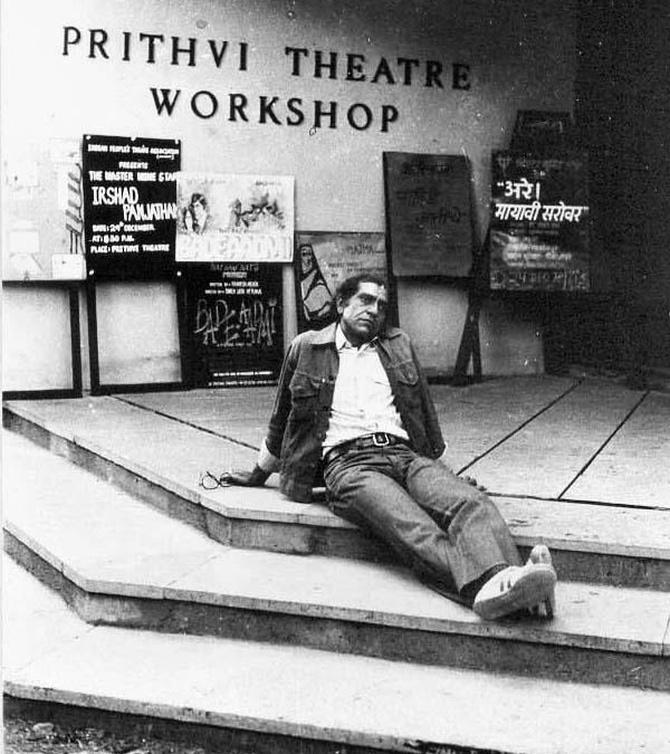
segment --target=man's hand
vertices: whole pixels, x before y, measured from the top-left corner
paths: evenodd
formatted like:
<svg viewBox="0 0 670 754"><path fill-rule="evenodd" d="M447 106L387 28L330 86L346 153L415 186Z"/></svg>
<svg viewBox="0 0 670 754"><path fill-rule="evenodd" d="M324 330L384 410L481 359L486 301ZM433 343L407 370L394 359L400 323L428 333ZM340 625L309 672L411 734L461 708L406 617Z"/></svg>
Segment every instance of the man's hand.
<svg viewBox="0 0 670 754"><path fill-rule="evenodd" d="M487 490L485 486L478 483L476 479L470 476L463 476L462 479L472 486L476 487L479 491L486 492Z"/></svg>
<svg viewBox="0 0 670 754"><path fill-rule="evenodd" d="M220 478L222 483L238 486L246 486L248 487L263 486L270 474L264 471L260 467L256 466L251 471L241 470L236 470L222 473Z"/></svg>

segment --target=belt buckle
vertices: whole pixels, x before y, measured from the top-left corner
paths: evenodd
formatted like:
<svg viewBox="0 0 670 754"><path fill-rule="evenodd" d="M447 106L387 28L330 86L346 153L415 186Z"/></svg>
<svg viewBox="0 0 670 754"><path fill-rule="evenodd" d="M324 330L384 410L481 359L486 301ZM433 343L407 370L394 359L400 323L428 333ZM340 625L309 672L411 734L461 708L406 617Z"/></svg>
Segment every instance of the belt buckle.
<svg viewBox="0 0 670 754"><path fill-rule="evenodd" d="M391 442L388 434L384 432L376 432L372 434L372 442L375 447L385 447L390 446Z"/></svg>

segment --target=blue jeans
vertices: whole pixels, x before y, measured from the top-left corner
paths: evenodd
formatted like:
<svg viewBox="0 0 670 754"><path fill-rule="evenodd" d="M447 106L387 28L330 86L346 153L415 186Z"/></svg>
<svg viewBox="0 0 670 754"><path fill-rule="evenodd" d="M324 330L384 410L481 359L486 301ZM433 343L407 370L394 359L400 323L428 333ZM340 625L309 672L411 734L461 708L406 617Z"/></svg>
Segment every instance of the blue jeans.
<svg viewBox="0 0 670 754"><path fill-rule="evenodd" d="M394 445L383 448L359 449L353 447L326 464L324 475L330 508L337 515L371 532L390 546L405 564L412 568L421 578L450 597L458 599L464 587L471 585L496 566L520 564L519 554L504 520L488 496L450 471L439 462L419 455L405 445Z"/></svg>

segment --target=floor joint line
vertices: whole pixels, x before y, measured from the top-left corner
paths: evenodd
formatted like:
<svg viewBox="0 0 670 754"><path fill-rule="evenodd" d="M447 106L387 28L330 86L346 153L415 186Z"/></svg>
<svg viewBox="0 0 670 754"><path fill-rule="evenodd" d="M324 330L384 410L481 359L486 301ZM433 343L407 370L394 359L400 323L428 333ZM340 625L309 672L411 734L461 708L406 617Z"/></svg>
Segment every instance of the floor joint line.
<svg viewBox="0 0 670 754"><path fill-rule="evenodd" d="M126 397L115 395L112 398L126 404L176 422L189 427L220 438L252 450L259 451L259 447L208 428L166 413L154 408L148 407L134 401Z"/></svg>
<svg viewBox="0 0 670 754"><path fill-rule="evenodd" d="M498 492L487 490L487 494L491 497L496 498L503 498L525 500L534 500L542 502L548 502L581 505L591 505L603 507L618 508L633 510L656 511L669 512L667 507L654 505L646 505L609 501L573 498L563 498L543 496L534 494L513 493L505 492Z"/></svg>
<svg viewBox="0 0 670 754"><path fill-rule="evenodd" d="M462 467L457 473L460 475L486 456L491 453L545 412L551 408L582 384L585 378L578 378L576 382L567 389L530 417L524 421L517 427L511 431L489 448Z"/></svg>
<svg viewBox="0 0 670 754"><path fill-rule="evenodd" d="M561 500L567 492L586 471L591 465L602 451L611 441L645 400L651 391L647 390L635 404L627 413L617 426L603 442L573 479L558 496L557 500Z"/></svg>

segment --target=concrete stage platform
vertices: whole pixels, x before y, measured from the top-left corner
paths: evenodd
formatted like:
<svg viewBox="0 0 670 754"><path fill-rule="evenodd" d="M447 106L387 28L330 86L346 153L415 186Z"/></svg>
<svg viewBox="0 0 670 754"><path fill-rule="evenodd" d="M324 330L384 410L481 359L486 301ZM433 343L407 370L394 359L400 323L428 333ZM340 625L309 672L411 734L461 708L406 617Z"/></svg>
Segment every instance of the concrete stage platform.
<svg viewBox="0 0 670 754"><path fill-rule="evenodd" d="M430 387L450 450L450 459L456 471L476 477L494 495L670 509L670 394L630 390L615 383L590 379L578 380L546 376L535 378L512 378L493 380L465 388L436 385ZM245 388L237 389L119 395L110 400L138 407L227 440L242 448L257 449L264 435L275 391L271 388ZM238 461L238 453L231 451L206 460L212 471L221 471ZM95 407L96 398L86 403Z"/></svg>
<svg viewBox="0 0 670 754"><path fill-rule="evenodd" d="M651 391L635 391L605 380L543 377L495 379L465 388L433 385L431 389L455 471L475 477L492 495L670 510L670 394ZM197 490L199 474L206 470L216 474L231 467L252 464L263 437L272 406L274 389L269 387L124 394L68 400L36 401L13 401L8 405L19 415L57 425L80 439L120 448L124 455L141 463L149 459L158 473L167 465L185 485Z"/></svg>
<svg viewBox="0 0 670 754"><path fill-rule="evenodd" d="M632 391L615 383L601 380L542 377L497 379L465 388L431 387L454 469L477 479L493 495L520 547L527 548L542 540L554 549L556 562L568 579L639 587L641 569L643 586L664 587L670 562L670 394ZM319 554L389 561L388 553L360 531L330 513L321 500L308 505L291 502L278 493L276 474L263 489L226 488L206 489L199 483L206 472L217 478L225 469L252 467L272 408L274 389L265 387L124 394L68 400L10 401L4 409L5 424L188 523L195 524L222 544L297 554Z"/></svg>
<svg viewBox="0 0 670 754"><path fill-rule="evenodd" d="M5 692L14 698L79 710L185 723L234 749L242 739L254 750L316 752L352 751L561 753L670 751L670 452L670 394L632 391L606 380L541 377L492 380L465 388L432 387L453 465L488 487L523 552L540 540L551 546L559 575L556 618L486 622L424 587L371 538L330 513L320 501L305 506L284 499L274 478L262 490L225 487L206 491L199 483L202 475L253 464L271 409L272 387L116 395L68 400L10 401L4 405L3 482L5 549L14 562L5 565Z"/></svg>

